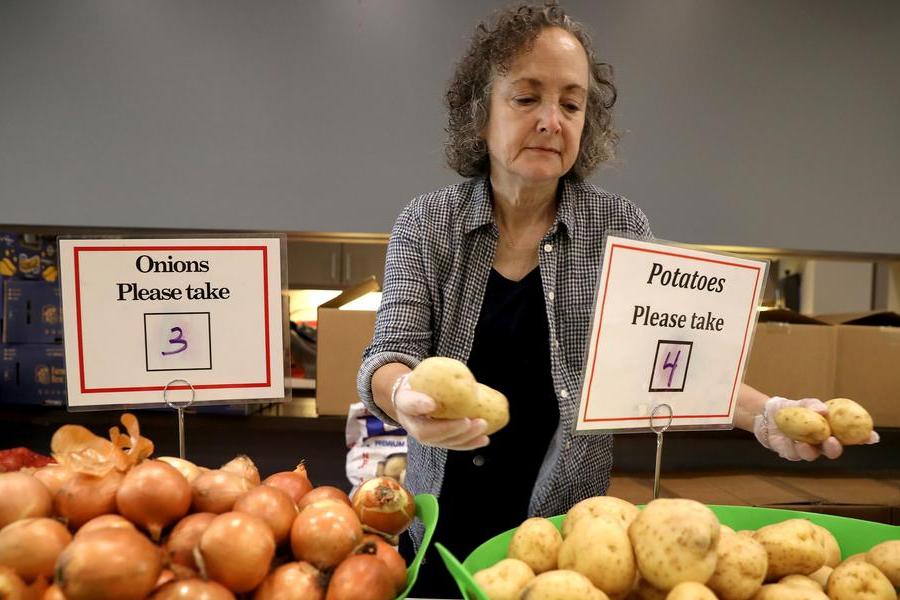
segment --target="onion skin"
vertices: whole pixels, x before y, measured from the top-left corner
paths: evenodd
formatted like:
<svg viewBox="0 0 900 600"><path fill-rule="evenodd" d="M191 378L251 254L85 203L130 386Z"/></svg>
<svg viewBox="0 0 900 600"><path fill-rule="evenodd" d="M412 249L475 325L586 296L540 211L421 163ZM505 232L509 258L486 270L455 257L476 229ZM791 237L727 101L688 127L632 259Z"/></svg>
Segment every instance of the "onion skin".
<svg viewBox="0 0 900 600"><path fill-rule="evenodd" d="M52 499L50 493L45 485L33 475L17 472L0 473L0 529L15 521L26 518L34 518L49 517L52 512Z"/></svg>
<svg viewBox="0 0 900 600"><path fill-rule="evenodd" d="M23 580L18 576L14 570L7 566L0 565L0 599L9 600L21 600L25 598L27 588Z"/></svg>
<svg viewBox="0 0 900 600"><path fill-rule="evenodd" d="M174 569L175 566L186 567L196 574L198 568L193 555L193 549L198 544L203 533L216 517L214 513L195 513L185 517L173 528L165 545L165 549L173 569L180 574L185 571Z"/></svg>
<svg viewBox="0 0 900 600"><path fill-rule="evenodd" d="M49 491L52 499L54 498L60 489L70 480L77 475L77 473L59 464L50 464L41 468L34 472L33 476L43 483Z"/></svg>
<svg viewBox="0 0 900 600"><path fill-rule="evenodd" d="M416 510L415 504L412 494L391 477L377 477L365 481L355 492L352 501L352 505L364 527L368 530L388 536L397 536L408 528L415 516Z"/></svg>
<svg viewBox="0 0 900 600"><path fill-rule="evenodd" d="M218 514L223 514L232 510L235 502L239 497L254 487L248 480L234 473L220 470L212 470L201 473L191 485L192 489L192 507L194 512L208 512Z"/></svg>
<svg viewBox="0 0 900 600"><path fill-rule="evenodd" d="M286 471L273 474L265 479L261 484L278 488L288 493L291 497L294 504L297 504L313 487L309 479L295 472L288 472Z"/></svg>
<svg viewBox="0 0 900 600"><path fill-rule="evenodd" d="M234 510L259 517L269 526L274 536L276 544L279 545L288 539L293 522L298 512L296 506L287 492L268 486L259 486L242 495L234 504Z"/></svg>
<svg viewBox="0 0 900 600"><path fill-rule="evenodd" d="M341 490L332 486L319 486L306 493L298 503L298 510L302 511L308 506L316 502L323 500L337 500L344 503L348 506L352 506L349 496Z"/></svg>
<svg viewBox="0 0 900 600"><path fill-rule="evenodd" d="M265 578L268 573L275 551L274 537L268 525L257 517L238 512L229 512L217 516L202 534L200 541L195 550L195 558L206 578L215 580L236 593L249 592L258 586Z"/></svg>
<svg viewBox="0 0 900 600"><path fill-rule="evenodd" d="M190 508L192 500L192 487L178 470L165 462L150 460L133 467L127 474L118 488L116 496L116 504L120 513L133 522L143 527L148 531L154 541L159 541L162 529L185 516Z"/></svg>
<svg viewBox="0 0 900 600"><path fill-rule="evenodd" d="M337 500L325 500L306 507L295 519L291 531L291 545L294 556L299 561L305 561L320 569L324 570L335 566L350 554L358 545L362 538L362 527L353 509Z"/></svg>
<svg viewBox="0 0 900 600"><path fill-rule="evenodd" d="M257 468L251 459L245 455L239 455L221 467L220 470L235 473L246 479L254 485L260 485L260 476Z"/></svg>
<svg viewBox="0 0 900 600"><path fill-rule="evenodd" d="M55 582L68 600L143 600L153 590L162 570L162 552L139 532L125 529L107 528L88 532L72 542L60 555L57 561Z"/></svg>
<svg viewBox="0 0 900 600"><path fill-rule="evenodd" d="M175 457L159 457L155 459L170 465L176 469L185 477L189 484L200 475L202 471L200 467L189 461Z"/></svg>
<svg viewBox="0 0 900 600"><path fill-rule="evenodd" d="M102 477L78 473L62 487L54 498L54 507L57 514L65 519L72 530L76 530L90 520L98 516L116 512L116 492L124 476L119 472L114 470Z"/></svg>
<svg viewBox="0 0 900 600"><path fill-rule="evenodd" d="M355 551L356 554L372 554L384 563L388 574L395 587L395 594L399 595L407 585L407 565L405 560L396 548L388 543L378 535L368 534L364 536L363 541Z"/></svg>
<svg viewBox="0 0 900 600"><path fill-rule="evenodd" d="M11 567L24 582L29 583L40 577L52 577L54 573L54 566L60 554L72 540L72 536L63 524L55 520L47 518L21 519L0 530L0 565Z"/></svg>
<svg viewBox="0 0 900 600"><path fill-rule="evenodd" d="M67 600L58 586L54 584L49 587L45 592L41 600Z"/></svg>
<svg viewBox="0 0 900 600"><path fill-rule="evenodd" d="M112 514L106 514L92 519L80 527L75 534L75 538L90 531L107 528L123 528L137 531L134 524L123 516Z"/></svg>
<svg viewBox="0 0 900 600"><path fill-rule="evenodd" d="M383 563L373 555L359 554L347 558L337 566L331 578L325 600L392 600L395 596L394 586Z"/></svg>
<svg viewBox="0 0 900 600"><path fill-rule="evenodd" d="M324 578L323 574L307 562L292 562L279 567L271 573L257 589L252 600L324 600L325 596Z"/></svg>
<svg viewBox="0 0 900 600"><path fill-rule="evenodd" d="M235 600L234 594L222 585L213 581L205 581L195 578L178 581L170 582L154 593L149 599L154 600Z"/></svg>

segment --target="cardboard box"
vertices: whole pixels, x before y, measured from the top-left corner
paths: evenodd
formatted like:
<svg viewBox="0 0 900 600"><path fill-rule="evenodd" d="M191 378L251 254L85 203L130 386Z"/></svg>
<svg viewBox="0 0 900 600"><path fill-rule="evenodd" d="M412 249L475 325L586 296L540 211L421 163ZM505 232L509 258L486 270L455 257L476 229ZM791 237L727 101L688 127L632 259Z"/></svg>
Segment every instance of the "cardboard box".
<svg viewBox="0 0 900 600"><path fill-rule="evenodd" d="M359 402L356 384L356 379L362 360L362 353L374 338L375 310L341 310L340 307L370 292L378 290L377 282L372 278L319 306L318 315L316 374L316 402L318 415L347 415L351 404Z"/></svg>
<svg viewBox="0 0 900 600"><path fill-rule="evenodd" d="M28 233L22 233L0 232L0 276L31 280L58 281L58 260L56 240L54 236L44 236Z"/></svg>
<svg viewBox="0 0 900 600"><path fill-rule="evenodd" d="M0 402L12 404L25 404L49 406L66 406L66 394L64 348L60 345L32 344L0 345Z"/></svg>
<svg viewBox="0 0 900 600"><path fill-rule="evenodd" d="M837 352L837 328L798 313L781 309L760 313L744 378L745 383L767 394L793 398L814 397L828 399L834 397L835 364Z"/></svg>
<svg viewBox="0 0 900 600"><path fill-rule="evenodd" d="M900 314L884 311L839 315L826 315L821 318L831 322L844 323L837 327L837 355L835 381L835 396L850 398L863 405L873 417L876 427L900 427Z"/></svg>
<svg viewBox="0 0 900 600"><path fill-rule="evenodd" d="M63 329L61 319L59 284L52 282L9 279L3 282L3 313L4 327L2 339L4 343L41 344L62 343Z"/></svg>

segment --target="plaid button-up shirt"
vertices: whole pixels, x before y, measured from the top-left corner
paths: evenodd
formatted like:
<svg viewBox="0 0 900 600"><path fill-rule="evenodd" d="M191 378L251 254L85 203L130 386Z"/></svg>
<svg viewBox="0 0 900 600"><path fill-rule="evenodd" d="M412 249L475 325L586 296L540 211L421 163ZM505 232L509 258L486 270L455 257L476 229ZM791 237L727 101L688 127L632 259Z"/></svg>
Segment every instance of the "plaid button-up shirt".
<svg viewBox="0 0 900 600"><path fill-rule="evenodd" d="M358 377L358 392L369 410L385 422L394 423L373 401L371 379L377 368L395 361L413 368L427 356L447 356L467 363L499 235L493 213L489 182L481 176L415 198L397 218L388 244L382 301L377 314L373 341L364 353ZM564 513L577 501L606 492L612 465L612 435L573 436L601 261L603 234L614 230L642 238L652 237L646 215L630 201L586 183L564 178L560 183L557 214L553 224L539 244L539 264L547 313L552 375L559 408L559 424L546 453L529 503L530 516L550 516ZM409 437L406 484L413 493L440 494L448 450L421 444ZM421 540L422 529L411 530L415 541Z"/></svg>

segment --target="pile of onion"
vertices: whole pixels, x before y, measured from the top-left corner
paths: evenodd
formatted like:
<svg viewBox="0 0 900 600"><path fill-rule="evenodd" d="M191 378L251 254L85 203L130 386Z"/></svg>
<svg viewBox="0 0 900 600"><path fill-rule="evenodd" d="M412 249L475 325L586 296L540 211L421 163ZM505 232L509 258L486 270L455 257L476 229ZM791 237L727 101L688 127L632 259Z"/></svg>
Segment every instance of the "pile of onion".
<svg viewBox="0 0 900 600"><path fill-rule="evenodd" d="M395 594L398 595L407 586L407 566L405 561L396 548L377 535L367 534L360 545L354 552L356 554L372 554L384 563L388 574L395 587Z"/></svg>
<svg viewBox="0 0 900 600"><path fill-rule="evenodd" d="M50 516L52 509L52 501L50 493L43 483L31 474L17 472L0 473L0 529L11 523L20 519L46 517Z"/></svg>
<svg viewBox="0 0 900 600"><path fill-rule="evenodd" d="M50 492L51 498L55 497L58 491L72 478L78 473L60 464L49 464L34 472L33 476L41 482L47 489Z"/></svg>
<svg viewBox="0 0 900 600"><path fill-rule="evenodd" d="M260 485L260 476L257 468L251 459L245 455L239 455L221 467L220 470L234 473L244 478L254 485Z"/></svg>
<svg viewBox="0 0 900 600"><path fill-rule="evenodd" d="M301 463L294 471L285 471L276 473L266 478L261 484L281 489L289 494L293 500L294 504L298 504L303 497L314 488L308 477L305 466Z"/></svg>
<svg viewBox="0 0 900 600"><path fill-rule="evenodd" d="M205 469L202 469L193 463L189 461L180 458L166 456L155 459L164 462L175 468L184 476L188 483L192 483Z"/></svg>
<svg viewBox="0 0 900 600"><path fill-rule="evenodd" d="M255 486L249 481L236 473L220 470L210 470L200 474L192 483L192 507L195 512L208 512L219 514L231 511L237 499Z"/></svg>
<svg viewBox="0 0 900 600"><path fill-rule="evenodd" d="M274 536L266 523L257 517L238 512L229 512L216 516L203 533L195 550L195 559L204 577L217 581L235 593L243 593L251 591L263 581L268 573L275 551Z"/></svg>
<svg viewBox="0 0 900 600"><path fill-rule="evenodd" d="M273 600L296 599L321 600L325 597L325 578L323 574L307 562L293 562L281 566L274 570L264 581L255 593L254 600Z"/></svg>
<svg viewBox="0 0 900 600"><path fill-rule="evenodd" d="M40 577L52 577L54 573L54 566L60 554L72 542L72 537L67 528L57 521L49 518L31 518L17 521L8 525L0 531L0 564L12 568L27 584Z"/></svg>
<svg viewBox="0 0 900 600"><path fill-rule="evenodd" d="M162 555L161 550L139 532L122 528L107 528L87 532L76 539L60 554L57 562L55 582L68 600L140 600L147 597L154 588L162 570Z"/></svg>
<svg viewBox="0 0 900 600"><path fill-rule="evenodd" d="M164 585L151 596L149 600L235 600L234 594L223 586L213 581L204 581L200 579L192 578L171 582Z"/></svg>
<svg viewBox="0 0 900 600"><path fill-rule="evenodd" d="M408 528L415 516L416 510L414 499L411 493L391 477L375 477L364 482L355 492L352 499L352 505L365 530L390 537L397 536Z"/></svg>
<svg viewBox="0 0 900 600"><path fill-rule="evenodd" d="M116 496L116 504L119 512L131 521L147 530L154 541L158 541L163 528L185 516L190 508L192 500L192 492L190 484L177 469L162 461L148 460L134 467L128 472L118 488Z"/></svg>
<svg viewBox="0 0 900 600"><path fill-rule="evenodd" d="M339 564L332 575L328 589L327 600L392 600L396 595L394 584L391 580L383 563L373 555L365 554L356 554L346 559Z"/></svg>
<svg viewBox="0 0 900 600"><path fill-rule="evenodd" d="M247 492L236 501L233 510L258 517L264 521L270 528L274 536L276 544L280 544L288 539L293 522L298 512L296 507L288 493L271 486L261 485Z"/></svg>
<svg viewBox="0 0 900 600"><path fill-rule="evenodd" d="M194 513L183 518L171 531L165 545L165 549L168 555L171 568L180 576L196 574L197 566L192 550L197 546L203 533L216 516L212 513Z"/></svg>
<svg viewBox="0 0 900 600"><path fill-rule="evenodd" d="M308 506L314 503L324 500L336 500L346 504L348 506L352 506L349 496L344 492L338 488L331 486L318 486L313 489L304 495L297 505L298 510L302 511Z"/></svg>
<svg viewBox="0 0 900 600"><path fill-rule="evenodd" d="M75 534L76 538L90 531L108 528L123 528L132 530L136 530L134 524L127 519L119 515L113 514L106 514L92 519L80 527Z"/></svg>
<svg viewBox="0 0 900 600"><path fill-rule="evenodd" d="M291 531L291 546L295 558L300 561L305 561L320 569L327 569L335 566L350 554L358 545L362 538L362 529L358 517L351 507L336 500L324 500L308 506L300 512L294 521Z"/></svg>
<svg viewBox="0 0 900 600"><path fill-rule="evenodd" d="M64 484L54 498L54 507L57 515L65 519L71 529L76 530L91 519L102 515L116 512L116 493L121 482L124 477L121 472L113 470L104 476L97 476L81 473L77 474Z"/></svg>

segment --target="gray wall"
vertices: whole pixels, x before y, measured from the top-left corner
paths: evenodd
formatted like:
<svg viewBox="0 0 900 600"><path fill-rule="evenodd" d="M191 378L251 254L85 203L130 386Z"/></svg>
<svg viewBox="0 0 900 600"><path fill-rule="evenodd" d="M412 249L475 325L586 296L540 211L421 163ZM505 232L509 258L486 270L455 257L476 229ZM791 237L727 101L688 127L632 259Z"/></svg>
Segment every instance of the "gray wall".
<svg viewBox="0 0 900 600"><path fill-rule="evenodd" d="M379 232L388 231L398 210L413 196L458 180L442 163L442 88L476 21L501 2L434 0L0 0L0 223ZM616 67L619 88L618 125L627 133L617 162L597 173L597 183L642 205L659 237L691 242L900 253L900 3L893 0L573 0L565 3L571 13L588 24L604 57Z"/></svg>

